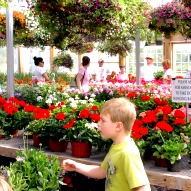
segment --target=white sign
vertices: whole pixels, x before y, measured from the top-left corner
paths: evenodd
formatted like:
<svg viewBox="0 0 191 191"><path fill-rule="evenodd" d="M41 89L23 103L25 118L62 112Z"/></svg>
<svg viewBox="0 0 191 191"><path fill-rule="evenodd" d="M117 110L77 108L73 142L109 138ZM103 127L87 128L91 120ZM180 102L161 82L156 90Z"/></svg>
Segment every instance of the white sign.
<svg viewBox="0 0 191 191"><path fill-rule="evenodd" d="M174 78L176 79L172 79L172 102L186 102L191 103L191 79L181 78Z"/></svg>
<svg viewBox="0 0 191 191"><path fill-rule="evenodd" d="M187 70L186 74L186 78L191 78L191 70Z"/></svg>

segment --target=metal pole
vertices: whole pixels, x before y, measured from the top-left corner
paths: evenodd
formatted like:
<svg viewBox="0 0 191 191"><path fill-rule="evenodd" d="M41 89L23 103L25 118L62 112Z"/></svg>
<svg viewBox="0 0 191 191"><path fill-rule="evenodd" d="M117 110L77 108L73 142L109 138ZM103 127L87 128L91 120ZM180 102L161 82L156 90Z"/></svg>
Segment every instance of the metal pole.
<svg viewBox="0 0 191 191"><path fill-rule="evenodd" d="M189 113L189 103L186 103L186 120L188 123L190 118Z"/></svg>
<svg viewBox="0 0 191 191"><path fill-rule="evenodd" d="M13 13L12 6L10 1L8 1L8 7L6 9L6 35L7 53L7 99L14 96L14 56L13 39Z"/></svg>
<svg viewBox="0 0 191 191"><path fill-rule="evenodd" d="M140 85L141 81L140 80L140 32L138 29L136 33L135 44L136 59L136 84L139 85Z"/></svg>

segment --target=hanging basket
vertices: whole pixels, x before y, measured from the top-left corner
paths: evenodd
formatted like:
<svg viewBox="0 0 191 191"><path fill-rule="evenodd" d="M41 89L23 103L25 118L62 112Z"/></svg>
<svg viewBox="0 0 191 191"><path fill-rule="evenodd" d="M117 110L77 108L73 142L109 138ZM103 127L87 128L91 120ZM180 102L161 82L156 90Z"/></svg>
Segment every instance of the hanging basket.
<svg viewBox="0 0 191 191"><path fill-rule="evenodd" d="M72 156L80 158L89 158L91 154L91 150L92 146L90 143L80 142L73 142L71 143L72 149Z"/></svg>
<svg viewBox="0 0 191 191"><path fill-rule="evenodd" d="M156 40L155 42L157 46L164 44L163 43L163 41L161 40Z"/></svg>

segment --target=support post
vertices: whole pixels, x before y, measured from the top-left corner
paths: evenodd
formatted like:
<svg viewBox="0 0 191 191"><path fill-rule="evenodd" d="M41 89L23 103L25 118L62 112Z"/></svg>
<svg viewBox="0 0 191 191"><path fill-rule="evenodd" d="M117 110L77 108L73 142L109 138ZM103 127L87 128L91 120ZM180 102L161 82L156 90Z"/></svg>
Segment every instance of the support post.
<svg viewBox="0 0 191 191"><path fill-rule="evenodd" d="M186 103L186 120L188 123L190 118L189 115L189 103Z"/></svg>
<svg viewBox="0 0 191 191"><path fill-rule="evenodd" d="M126 57L123 56L119 54L119 68L121 66L125 66L126 68Z"/></svg>
<svg viewBox="0 0 191 191"><path fill-rule="evenodd" d="M13 39L13 16L12 3L8 1L8 7L6 9L6 35L7 53L7 98L9 101L9 98L14 96L14 56Z"/></svg>
<svg viewBox="0 0 191 191"><path fill-rule="evenodd" d="M139 85L140 85L140 32L138 29L136 33L135 43L135 47L136 51L135 49L136 55L136 84Z"/></svg>

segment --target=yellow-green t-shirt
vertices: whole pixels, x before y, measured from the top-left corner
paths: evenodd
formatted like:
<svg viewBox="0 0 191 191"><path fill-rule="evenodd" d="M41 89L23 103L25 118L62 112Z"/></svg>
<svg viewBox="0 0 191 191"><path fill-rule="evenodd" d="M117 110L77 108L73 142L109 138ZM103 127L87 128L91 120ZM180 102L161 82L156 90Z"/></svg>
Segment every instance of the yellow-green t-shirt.
<svg viewBox="0 0 191 191"><path fill-rule="evenodd" d="M140 155L139 151L133 140L130 137L129 140L120 144L115 145L113 144L101 165L103 167L102 168L106 169L106 174L105 191L130 191L134 188L149 184L149 183Z"/></svg>

